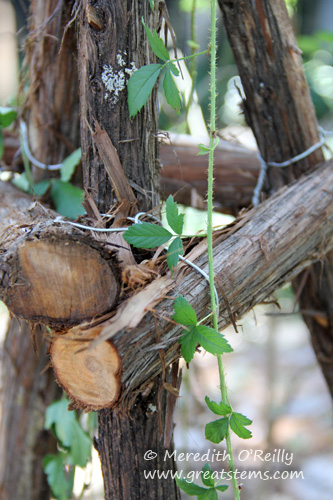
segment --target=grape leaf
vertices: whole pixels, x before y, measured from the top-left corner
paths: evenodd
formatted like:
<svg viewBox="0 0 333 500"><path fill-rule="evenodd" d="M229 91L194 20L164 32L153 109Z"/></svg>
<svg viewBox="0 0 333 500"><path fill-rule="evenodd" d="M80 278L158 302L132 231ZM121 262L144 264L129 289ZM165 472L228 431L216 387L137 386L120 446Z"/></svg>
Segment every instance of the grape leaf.
<svg viewBox="0 0 333 500"><path fill-rule="evenodd" d="M73 428L76 417L75 412L68 411L68 407L69 401L65 398L60 400L53 403L47 407L45 415L45 429L53 429L58 440L60 441L61 445L67 448L71 446L73 441Z"/></svg>
<svg viewBox="0 0 333 500"><path fill-rule="evenodd" d="M232 412L232 408L228 405L221 402L219 404L213 401L211 401L206 395L205 400L205 401L209 409L215 414L220 415L224 415L224 416L229 414Z"/></svg>
<svg viewBox="0 0 333 500"><path fill-rule="evenodd" d="M48 454L44 457L43 462L43 468L45 473L47 477L47 481L50 487L55 498L60 500L64 500L72 497L74 481L75 468L65 472L65 454L61 453L56 454Z"/></svg>
<svg viewBox="0 0 333 500"><path fill-rule="evenodd" d="M182 233L184 222L184 214L179 214L178 207L177 203L173 199L172 195L169 195L166 202L166 215L168 223L172 230L176 232L179 235L183 234Z"/></svg>
<svg viewBox="0 0 333 500"><path fill-rule="evenodd" d="M252 421L243 415L239 413L235 412L233 412L230 419L230 426L233 431L236 434L241 438L244 439L248 439L252 437L252 435L251 431L243 427L249 425L253 422Z"/></svg>
<svg viewBox="0 0 333 500"><path fill-rule="evenodd" d="M159 75L162 67L160 64L153 64L144 66L132 73L127 85L128 93L128 103L130 118L134 117L146 103L151 93Z"/></svg>
<svg viewBox="0 0 333 500"><path fill-rule="evenodd" d="M179 255L183 255L184 251L181 239L180 237L176 237L171 243L168 249L167 254L167 262L169 269L173 272L174 268L177 266L179 259Z"/></svg>
<svg viewBox="0 0 333 500"><path fill-rule="evenodd" d="M223 335L217 331L207 326L201 325L196 327L197 338L200 344L205 350L213 354L221 354L231 352L233 351L233 349Z"/></svg>
<svg viewBox="0 0 333 500"><path fill-rule="evenodd" d="M190 326L196 326L197 322L197 317L195 311L185 298L181 296L179 296L175 299L174 304L175 313L172 317L174 321L183 325Z"/></svg>
<svg viewBox="0 0 333 500"><path fill-rule="evenodd" d="M82 428L76 418L72 427L72 442L70 450L70 454L73 460L74 464L84 468L91 457L92 442L89 436Z"/></svg>
<svg viewBox="0 0 333 500"><path fill-rule="evenodd" d="M173 79L171 73L171 69L167 66L165 74L163 81L163 86L167 103L175 110L178 115L180 115L181 105L181 100L179 92Z"/></svg>
<svg viewBox="0 0 333 500"><path fill-rule="evenodd" d="M149 27L145 24L143 20L142 21L142 22L146 32L150 46L156 56L160 59L164 61L169 61L170 57L169 53L163 41L159 36L155 30L152 32Z"/></svg>
<svg viewBox="0 0 333 500"><path fill-rule="evenodd" d="M144 248L148 249L157 247L164 244L172 238L172 234L166 229L158 225L142 222L144 223L135 224L128 229L124 234L124 238L129 244L139 248Z"/></svg>
<svg viewBox="0 0 333 500"><path fill-rule="evenodd" d="M222 418L214 421L207 424L205 428L205 437L210 441L216 444L221 443L219 442L223 441L226 436L228 430L229 424L229 419L228 417L224 417Z"/></svg>

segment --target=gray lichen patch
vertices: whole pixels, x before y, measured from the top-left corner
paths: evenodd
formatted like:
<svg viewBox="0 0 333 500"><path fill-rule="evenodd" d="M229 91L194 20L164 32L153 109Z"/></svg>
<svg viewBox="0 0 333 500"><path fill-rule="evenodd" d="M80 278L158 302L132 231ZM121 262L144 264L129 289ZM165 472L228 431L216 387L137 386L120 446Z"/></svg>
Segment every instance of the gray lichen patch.
<svg viewBox="0 0 333 500"><path fill-rule="evenodd" d="M130 67L126 67L126 62L123 58L128 54L125 52L119 52L116 57L117 65L120 68L118 69L109 64L103 64L102 80L105 87L105 92L104 96L105 100L109 101L112 105L116 104L119 98L119 94L125 89L127 81L133 72L137 69L134 62L130 62Z"/></svg>

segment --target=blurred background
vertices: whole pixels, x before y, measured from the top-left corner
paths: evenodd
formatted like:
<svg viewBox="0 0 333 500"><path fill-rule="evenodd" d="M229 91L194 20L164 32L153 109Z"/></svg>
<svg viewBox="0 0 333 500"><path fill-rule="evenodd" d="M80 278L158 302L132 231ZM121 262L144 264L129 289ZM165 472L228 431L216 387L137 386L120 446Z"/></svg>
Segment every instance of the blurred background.
<svg viewBox="0 0 333 500"><path fill-rule="evenodd" d="M233 437L236 453L236 468L242 471L269 471L270 476L276 471L301 471L304 477L274 480L248 479L243 480L243 498L247 500L331 500L333 493L333 463L332 402L311 346L307 329L298 313L291 287L287 284L283 289L277 291L270 304L257 306L239 322L239 334L228 328L225 332L235 352L225 356L227 382L233 406L252 420L253 439L246 441ZM285 0L302 51L306 75L319 122L324 129L333 131L333 2L329 0ZM209 448L223 451L223 446L210 444L204 437L204 426L213 419L204 402L205 395L219 402L218 371L216 359L207 353L197 353L189 370L183 365L183 383L175 414L175 447L178 452L207 454ZM159 97L160 107L160 126L161 130L203 136L207 133L206 124L209 108L208 56L201 56L184 68L184 79L177 79L178 88L183 92L184 107L179 118L166 104L162 92ZM240 142L252 149L257 148L251 132L247 127L240 107L242 88L228 43L219 18L218 87L218 127L223 138ZM11 1L0 0L0 106L16 103L22 43L25 39L29 2L23 0ZM171 23L176 33L178 56L206 49L209 27L209 2L205 0L167 0ZM86 470L77 470L75 482L75 498L103 499L102 479L97 454L93 453L93 461ZM253 449L272 453L277 449L293 455L292 463L253 461ZM205 226L205 212L184 208L190 233ZM178 467L185 474L202 468L205 462L179 461ZM6 333L8 314L4 305L0 303L0 344ZM215 224L227 224L231 218L222 214L216 214ZM209 462L213 470L221 470L221 463ZM227 500L232 498L231 491L222 495ZM333 146L333 138L327 138L327 144ZM325 154L330 157L331 153L328 147ZM88 487L82 492L84 482Z"/></svg>

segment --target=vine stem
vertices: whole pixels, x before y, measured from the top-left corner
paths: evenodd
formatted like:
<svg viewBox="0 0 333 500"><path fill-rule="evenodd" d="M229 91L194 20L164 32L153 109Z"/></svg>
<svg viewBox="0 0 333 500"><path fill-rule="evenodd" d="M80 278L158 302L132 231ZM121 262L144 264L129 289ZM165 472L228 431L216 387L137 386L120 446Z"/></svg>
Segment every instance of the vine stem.
<svg viewBox="0 0 333 500"><path fill-rule="evenodd" d="M208 210L207 225L207 240L208 252L209 274L209 279L211 306L214 329L218 330L217 306L215 297L214 284L213 245L213 194L214 172L214 148L216 136L216 56L217 52L216 35L216 0L211 0L211 22L210 69L211 76L210 81L210 141L208 169L208 182L207 205ZM231 445L230 430L228 427L226 439L229 466L232 473L232 482L235 500L240 500L239 490L235 473L232 444ZM223 364L222 355L217 355L218 361L220 385L222 400L223 404L229 404Z"/></svg>

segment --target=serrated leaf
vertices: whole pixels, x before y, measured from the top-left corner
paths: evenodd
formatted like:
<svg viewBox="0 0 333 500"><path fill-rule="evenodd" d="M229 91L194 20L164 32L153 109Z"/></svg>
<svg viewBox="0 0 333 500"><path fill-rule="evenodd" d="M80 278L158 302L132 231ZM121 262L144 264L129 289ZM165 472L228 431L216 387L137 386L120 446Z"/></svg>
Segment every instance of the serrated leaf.
<svg viewBox="0 0 333 500"><path fill-rule="evenodd" d="M195 311L185 298L179 295L175 300L173 305L175 310L175 314L172 317L174 321L183 325L190 326L197 326L197 317Z"/></svg>
<svg viewBox="0 0 333 500"><path fill-rule="evenodd" d="M184 330L184 335L180 336L179 342L181 346L181 353L186 363L190 363L194 355L198 342L195 332L195 327L192 327L189 332Z"/></svg>
<svg viewBox="0 0 333 500"><path fill-rule="evenodd" d="M183 230L184 220L184 214L179 214L178 206L171 195L168 196L166 203L166 213L167 221L170 227L179 235L181 235Z"/></svg>
<svg viewBox="0 0 333 500"><path fill-rule="evenodd" d="M61 166L61 180L65 182L69 182L71 178L74 173L76 167L79 163L81 159L82 154L81 153L81 148L79 148L69 155L64 161Z"/></svg>
<svg viewBox="0 0 333 500"><path fill-rule="evenodd" d="M205 437L210 441L216 444L217 444L224 440L228 431L229 423L229 418L227 417L222 417L224 418L220 419L214 421L207 424L205 428Z"/></svg>
<svg viewBox="0 0 333 500"><path fill-rule="evenodd" d="M215 414L220 415L224 415L224 416L229 414L232 412L232 408L228 405L221 402L219 404L213 401L211 401L206 395L205 400L205 401L209 409Z"/></svg>
<svg viewBox="0 0 333 500"><path fill-rule="evenodd" d="M168 249L167 254L167 262L169 269L173 272L174 268L177 266L179 259L179 255L183 255L184 253L183 245L180 237L176 237L171 243Z"/></svg>
<svg viewBox="0 0 333 500"><path fill-rule="evenodd" d="M57 438L64 447L68 448L72 445L73 439L73 430L74 424L76 417L75 413L68 411L68 407L69 401L65 398L60 400L53 403L47 407L45 415L45 429L49 429L53 428Z"/></svg>
<svg viewBox="0 0 333 500"><path fill-rule="evenodd" d="M83 215L85 213L85 209L83 208L82 203L84 198L83 191L77 187L69 183L62 181L58 179L54 179L52 183L51 190L51 196L56 208L57 212L66 217L72 219L76 219L79 215Z"/></svg>
<svg viewBox="0 0 333 500"><path fill-rule="evenodd" d="M17 112L15 109L8 107L0 107L0 125L3 127L8 127L17 117Z"/></svg>
<svg viewBox="0 0 333 500"><path fill-rule="evenodd" d="M160 64L150 64L152 65L143 66L132 74L127 84L128 94L128 103L130 118L134 117L146 103L151 93L159 75L162 67Z"/></svg>
<svg viewBox="0 0 333 500"><path fill-rule="evenodd" d="M179 92L172 77L171 71L169 67L167 67L165 73L163 81L163 86L167 103L175 110L178 115L180 115L181 105L181 100Z"/></svg>
<svg viewBox="0 0 333 500"><path fill-rule="evenodd" d="M175 64L173 63L169 63L168 66L173 74L176 76L179 76L179 70Z"/></svg>
<svg viewBox="0 0 333 500"><path fill-rule="evenodd" d="M206 491L206 492L202 494L198 495L198 497L196 497L200 500L218 500L218 496L215 488L211 488L207 490Z"/></svg>
<svg viewBox="0 0 333 500"><path fill-rule="evenodd" d="M219 332L207 326L201 325L196 327L197 338L200 344L204 349L212 354L221 354L231 352L233 351L233 349L223 335Z"/></svg>
<svg viewBox="0 0 333 500"><path fill-rule="evenodd" d="M169 53L163 41L159 36L155 30L152 32L148 26L142 20L147 35L150 46L156 56L160 59L164 61L169 61L170 57Z"/></svg>
<svg viewBox="0 0 333 500"><path fill-rule="evenodd" d="M74 465L77 465L81 467L85 467L87 463L91 458L92 442L89 436L82 428L77 420L75 420L72 429L72 443L70 449L70 454L73 460Z"/></svg>
<svg viewBox="0 0 333 500"><path fill-rule="evenodd" d="M144 248L148 249L157 247L163 245L172 238L172 234L166 229L158 225L144 222L142 223L135 224L128 229L124 234L124 238L126 242L135 247L140 248Z"/></svg>
<svg viewBox="0 0 333 500"><path fill-rule="evenodd" d="M201 474L201 479L204 485L208 487L214 487L215 481L214 483L214 479L212 476L213 472L211 468L207 462L202 469L203 474Z"/></svg>
<svg viewBox="0 0 333 500"><path fill-rule="evenodd" d="M222 492L226 491L229 487L228 485L218 485L220 486L216 486L215 489Z"/></svg>
<svg viewBox="0 0 333 500"><path fill-rule="evenodd" d="M252 437L252 435L251 431L243 427L249 425L253 422L252 421L243 415L239 413L235 412L233 412L230 418L230 426L234 433L238 435L240 438L244 439L248 439Z"/></svg>
<svg viewBox="0 0 333 500"><path fill-rule="evenodd" d="M40 196L44 196L47 191L52 183L52 180L50 179L44 179L33 186L33 190L35 195L39 197Z"/></svg>
<svg viewBox="0 0 333 500"><path fill-rule="evenodd" d="M200 495L206 491L206 489L184 479L181 479L177 477L175 477L175 479L177 486L190 496Z"/></svg>
<svg viewBox="0 0 333 500"><path fill-rule="evenodd" d="M48 483L52 491L53 496L58 500L67 500L72 498L72 494L73 490L75 469L74 468L68 472L65 473L65 456L62 452L57 454L49 454L44 457L43 462L43 468L46 475Z"/></svg>

